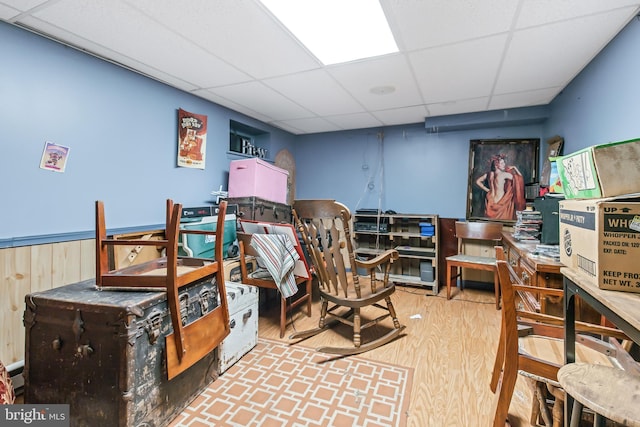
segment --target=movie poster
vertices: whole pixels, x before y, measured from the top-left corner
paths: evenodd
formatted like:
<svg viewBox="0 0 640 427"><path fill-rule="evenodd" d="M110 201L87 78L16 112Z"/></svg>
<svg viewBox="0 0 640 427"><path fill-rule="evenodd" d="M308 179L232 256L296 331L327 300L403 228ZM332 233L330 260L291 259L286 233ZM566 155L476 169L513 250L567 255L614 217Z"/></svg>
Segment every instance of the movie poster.
<svg viewBox="0 0 640 427"><path fill-rule="evenodd" d="M178 113L178 155L177 166L182 167L205 169L206 138L207 126L207 116L191 113L179 108Z"/></svg>

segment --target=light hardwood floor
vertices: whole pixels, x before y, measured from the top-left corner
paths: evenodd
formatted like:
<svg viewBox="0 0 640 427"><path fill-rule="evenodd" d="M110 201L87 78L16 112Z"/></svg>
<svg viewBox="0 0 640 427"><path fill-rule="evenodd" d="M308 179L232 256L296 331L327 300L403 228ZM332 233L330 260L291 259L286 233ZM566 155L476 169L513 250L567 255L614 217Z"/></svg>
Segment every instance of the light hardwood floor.
<svg viewBox="0 0 640 427"><path fill-rule="evenodd" d="M437 296L427 295L427 291L418 288L399 286L393 298L399 319L406 327L406 335L391 343L358 356L370 359L415 368L408 419L408 427L438 427L451 426L460 427L491 426L497 399L490 389L489 384L499 334L500 314L495 308L493 291L467 289L446 301L446 289ZM293 312L293 325L289 324L285 338L279 339L278 313L268 306L260 306L259 337L289 342L287 336L295 330L302 330L314 327L319 313L319 302L314 298L312 317L308 318L302 311ZM513 427L528 426L531 404L531 391L525 379L519 377L511 406L509 419ZM314 348L321 345L349 345L347 330L328 331L299 343L304 346Z"/></svg>

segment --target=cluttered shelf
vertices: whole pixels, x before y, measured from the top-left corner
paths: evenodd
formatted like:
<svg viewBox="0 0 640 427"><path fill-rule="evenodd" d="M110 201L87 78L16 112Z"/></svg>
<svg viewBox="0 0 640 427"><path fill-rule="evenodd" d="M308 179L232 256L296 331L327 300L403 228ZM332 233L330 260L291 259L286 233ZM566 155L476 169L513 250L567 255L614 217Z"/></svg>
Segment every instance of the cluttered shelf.
<svg viewBox="0 0 640 427"><path fill-rule="evenodd" d="M354 216L354 231L355 253L365 259L370 258L383 252L388 249L396 249L399 254L399 259L393 263L389 279L397 283L410 284L430 288L434 295L438 293L438 216L430 214L400 214L390 211L383 212L373 209L360 209Z"/></svg>

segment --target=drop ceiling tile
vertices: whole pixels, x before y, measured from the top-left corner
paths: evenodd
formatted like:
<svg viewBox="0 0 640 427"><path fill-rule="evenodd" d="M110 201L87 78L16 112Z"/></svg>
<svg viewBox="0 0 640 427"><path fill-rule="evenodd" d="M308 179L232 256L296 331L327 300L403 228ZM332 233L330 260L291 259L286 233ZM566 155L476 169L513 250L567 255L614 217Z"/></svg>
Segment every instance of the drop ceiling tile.
<svg viewBox="0 0 640 427"><path fill-rule="evenodd" d="M27 16L19 22L31 28L37 28L38 30L56 40L64 40L66 44L101 59L129 69L132 71L146 76L182 90L189 91L197 88L193 85L177 77L164 73L164 71L139 62L134 59L97 44L43 21Z"/></svg>
<svg viewBox="0 0 640 427"><path fill-rule="evenodd" d="M217 95L231 100L271 118L273 121L294 119L310 117L311 113L260 82L250 82L241 84L221 87L209 89L210 92Z"/></svg>
<svg viewBox="0 0 640 427"><path fill-rule="evenodd" d="M562 87L556 87L537 90L492 96L488 108L490 110L508 108L513 108L526 106L545 105L551 102L562 89Z"/></svg>
<svg viewBox="0 0 640 427"><path fill-rule="evenodd" d="M488 110L487 106L489 102L489 97L481 97L479 98L462 100L445 102L428 104L427 108L429 112L429 117L433 117L473 112L484 111Z"/></svg>
<svg viewBox="0 0 640 427"><path fill-rule="evenodd" d="M294 127L285 122L271 122L270 124L283 130L291 133L295 135L304 134L306 133L302 131L303 130Z"/></svg>
<svg viewBox="0 0 640 427"><path fill-rule="evenodd" d="M206 89L201 89L190 92L194 95L218 104L219 106L227 108L264 122L268 123L272 121L272 117L262 114L251 109L234 101L215 94Z"/></svg>
<svg viewBox="0 0 640 427"><path fill-rule="evenodd" d="M639 7L640 2L636 0L606 0L608 1L597 0L563 1L553 0L525 0L518 17L517 24L515 28L518 29L561 21L608 11L622 7L629 6Z"/></svg>
<svg viewBox="0 0 640 427"><path fill-rule="evenodd" d="M363 107L348 93L324 70L316 70L263 80L265 84L286 97L292 100L317 115L343 114L360 112L364 111Z"/></svg>
<svg viewBox="0 0 640 427"><path fill-rule="evenodd" d="M466 42L441 48L427 49L409 54L410 61L414 68L423 99L427 104L486 96L490 94L505 46L507 38L505 34Z"/></svg>
<svg viewBox="0 0 640 427"><path fill-rule="evenodd" d="M256 0L215 0L190 0L188 8L183 2L169 0L126 0L131 4L155 20L220 58L257 79L293 73L313 69L320 68L321 64L278 22L274 20L262 5Z"/></svg>
<svg viewBox="0 0 640 427"><path fill-rule="evenodd" d="M606 20L597 14L574 20L518 31L514 35L509 46L495 89L497 94L525 91L566 85L579 73L622 27L628 18L629 9L621 9L605 14Z"/></svg>
<svg viewBox="0 0 640 427"><path fill-rule="evenodd" d="M326 69L342 86L346 88L353 97L368 110L379 110L423 103L419 91L405 55L396 54L338 65ZM374 88L388 88L393 88L392 93L382 90L382 94L376 92Z"/></svg>
<svg viewBox="0 0 640 427"><path fill-rule="evenodd" d="M371 114L369 113L359 113L355 114L339 115L332 116L328 116L325 118L342 129L354 129L376 127L383 126L382 122Z"/></svg>
<svg viewBox="0 0 640 427"><path fill-rule="evenodd" d="M0 19L8 21L11 21L11 19L19 15L20 11L18 10L0 3Z"/></svg>
<svg viewBox="0 0 640 427"><path fill-rule="evenodd" d="M386 126L390 126L403 124L418 123L423 122L428 113L427 108L423 105L418 105L418 106L390 109L391 110L375 111L371 113Z"/></svg>
<svg viewBox="0 0 640 427"><path fill-rule="evenodd" d="M63 0L37 12L33 15L41 20L66 29L80 38L85 38L114 51L172 75L178 76L196 86L207 87L249 80L247 75L221 61L192 43L186 41L121 1L113 0L109 2L84 2L80 5L74 0Z"/></svg>
<svg viewBox="0 0 640 427"><path fill-rule="evenodd" d="M398 38L397 42L404 48L410 51L449 44L508 31L512 24L519 2L512 0L432 0L428 1L414 0L399 1L395 0L382 0L382 4L389 18L392 29Z"/></svg>
<svg viewBox="0 0 640 427"><path fill-rule="evenodd" d="M341 130L338 126L321 118L315 117L313 118L305 118L282 121L278 121L271 123L277 126L287 129L296 129L296 134L305 133L312 133L329 132Z"/></svg>
<svg viewBox="0 0 640 427"><path fill-rule="evenodd" d="M0 0L0 5L5 5L13 8L20 11L24 12L47 2L49 0Z"/></svg>

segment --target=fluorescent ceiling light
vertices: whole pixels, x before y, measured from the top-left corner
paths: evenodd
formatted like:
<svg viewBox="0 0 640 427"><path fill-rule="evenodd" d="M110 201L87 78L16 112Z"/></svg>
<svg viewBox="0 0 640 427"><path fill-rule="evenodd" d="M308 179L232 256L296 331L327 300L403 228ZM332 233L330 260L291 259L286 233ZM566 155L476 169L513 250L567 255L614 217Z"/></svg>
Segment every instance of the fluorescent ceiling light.
<svg viewBox="0 0 640 427"><path fill-rule="evenodd" d="M260 0L283 25L325 65L340 63L397 52L398 49L385 16L378 0Z"/></svg>

